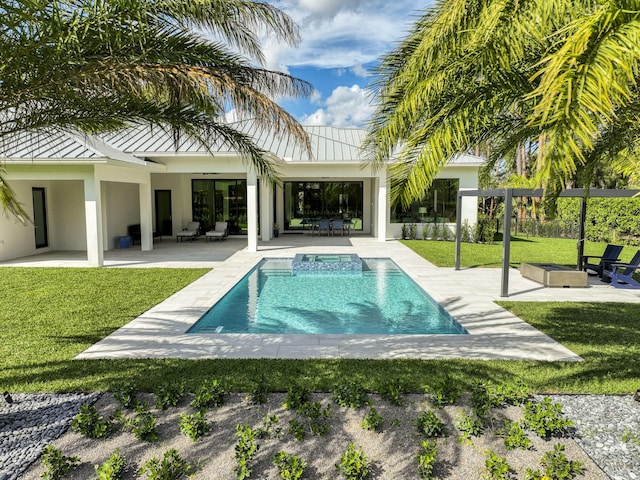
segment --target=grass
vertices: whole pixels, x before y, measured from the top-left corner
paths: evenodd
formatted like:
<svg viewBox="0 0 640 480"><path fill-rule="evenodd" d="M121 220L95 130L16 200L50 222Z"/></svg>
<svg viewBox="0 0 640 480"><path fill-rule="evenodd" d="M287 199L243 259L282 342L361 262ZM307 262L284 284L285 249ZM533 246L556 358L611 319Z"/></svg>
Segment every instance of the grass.
<svg viewBox="0 0 640 480"><path fill-rule="evenodd" d="M522 263L552 263L575 267L577 262L577 242L573 239L544 238L520 236L512 236L510 246L510 265L517 268ZM491 245L483 244L461 243L461 267L467 268L484 267L501 267L503 242L499 241ZM415 240L402 240L403 243L433 264L440 267L453 267L455 263L455 242ZM601 255L606 244L594 242L585 242L584 255ZM621 261L629 262L638 247L625 247L622 252Z"/></svg>
<svg viewBox="0 0 640 480"><path fill-rule="evenodd" d="M175 359L153 360L72 360L75 355L203 274L207 270L171 269L100 269L2 268L3 288L0 293L0 391L45 392L111 390L126 380L134 381L140 390L153 391L160 383L185 381L190 389L194 389L206 380L218 379L233 391L250 391L255 381L264 376L274 391L285 391L295 378L316 391L332 391L338 386L355 380L371 391L376 391L391 379L398 379L405 390L418 392L444 381L454 382L463 389L469 389L474 381L489 380L507 383L521 378L534 392L628 394L640 387L640 333L637 327L640 305L634 304L502 302L502 305L583 357L585 362L563 362L440 360L187 360Z"/></svg>

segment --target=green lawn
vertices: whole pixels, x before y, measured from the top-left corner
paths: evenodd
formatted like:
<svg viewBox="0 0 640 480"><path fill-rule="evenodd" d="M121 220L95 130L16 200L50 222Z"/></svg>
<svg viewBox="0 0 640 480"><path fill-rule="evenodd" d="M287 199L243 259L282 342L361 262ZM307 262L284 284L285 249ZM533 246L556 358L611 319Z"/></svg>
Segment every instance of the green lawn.
<svg viewBox="0 0 640 480"><path fill-rule="evenodd" d="M161 382L185 380L192 389L207 379L218 378L233 390L246 392L262 374L269 379L273 390L283 391L296 378L318 391L330 391L343 382L356 379L372 391L390 379L398 378L409 391L419 391L428 386L448 379L468 388L473 381L490 379L499 382L521 379L535 392L604 393L630 393L640 387L640 337L637 320L640 316L640 305L628 304L504 302L504 306L583 357L585 362L477 361L469 360L441 361L404 360L384 361L360 360L92 360L73 361L75 355L179 289L204 274L207 270L169 269L79 269L1 268L3 288L0 293L0 391L88 391L112 389L125 380L134 380L140 389L150 391Z"/></svg>
<svg viewBox="0 0 640 480"><path fill-rule="evenodd" d="M510 266L519 267L520 263L553 263L575 267L577 263L577 241L572 239L561 239L518 236L511 238L510 249ZM467 243L461 243L461 267L500 267L502 260L502 242L497 242L491 245ZM429 261L438 267L451 267L455 265L455 242L415 240L404 240L403 243ZM585 242L584 255L601 255L605 247L605 243ZM625 262L630 261L638 247L624 247L621 260Z"/></svg>

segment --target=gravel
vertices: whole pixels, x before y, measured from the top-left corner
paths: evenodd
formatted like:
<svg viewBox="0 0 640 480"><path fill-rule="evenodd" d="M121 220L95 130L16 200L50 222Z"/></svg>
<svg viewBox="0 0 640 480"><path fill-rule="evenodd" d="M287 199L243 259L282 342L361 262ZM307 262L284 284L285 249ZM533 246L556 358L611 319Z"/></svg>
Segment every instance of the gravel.
<svg viewBox="0 0 640 480"><path fill-rule="evenodd" d="M13 394L9 396L13 403L8 403L6 399L0 399L0 480L11 480L18 479L28 466L38 458L46 446L59 437L67 430L73 416L78 413L81 404L95 402L100 395L96 393L87 394L79 393L69 394Z"/></svg>
<svg viewBox="0 0 640 480"><path fill-rule="evenodd" d="M233 479L235 424L247 422L255 428L261 425L265 414L278 416L284 433L295 414L282 408L283 394L271 394L267 406L252 406L239 394L232 395L223 407L207 414L213 426L212 433L197 443L192 442L179 432L179 413L191 412L188 397L178 407L165 412L157 411L160 442L150 444L137 441L129 432L120 432L105 440L88 440L66 429L82 403L94 403L103 415L108 416L118 407L110 394L70 394L13 394L13 404L5 404L0 396L0 480L38 479L43 470L37 459L46 445L53 443L67 455L79 455L83 461L69 478L85 479L93 476L93 466L104 461L116 448L120 448L130 461L139 467L149 458L158 457L169 448L176 448L190 463L198 465L195 478L209 479ZM438 441L438 479L481 478L484 471L485 450L492 449L506 456L517 478L522 478L526 466L539 468L540 457L556 443L565 444L567 457L584 462L588 472L581 479L640 479L640 404L630 396L576 395L551 395L552 401L562 404L564 413L575 423L574 438L545 441L533 437L534 447L529 451L505 452L498 437L492 431L473 439L473 445L464 445L456 440L455 424L467 405L449 407L435 411L447 425L449 437ZM328 394L314 394L313 400L332 407L331 431L324 437L309 436L302 442L296 442L288 434L283 438L264 441L254 463L255 478L276 479L277 475L270 461L277 450L284 450L304 457L309 464L307 478L337 479L335 464L349 441L355 442L373 461L373 477L377 479L416 479L415 457L421 437L416 432L414 421L420 411L430 408L424 395L407 395L407 403L402 407L392 407L377 396L372 396L376 408L387 422L383 434L362 430L360 423L367 410L344 409L332 403ZM521 418L521 408L511 407L496 412L497 420ZM138 478L131 472L129 478ZM146 399L153 403L149 394Z"/></svg>

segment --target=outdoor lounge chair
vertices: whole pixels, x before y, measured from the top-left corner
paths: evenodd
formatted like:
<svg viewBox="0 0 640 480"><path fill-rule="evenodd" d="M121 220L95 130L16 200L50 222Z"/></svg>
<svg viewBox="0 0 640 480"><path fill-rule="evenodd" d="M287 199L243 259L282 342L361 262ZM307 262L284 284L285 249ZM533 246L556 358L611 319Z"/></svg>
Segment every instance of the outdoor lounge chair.
<svg viewBox="0 0 640 480"><path fill-rule="evenodd" d="M342 219L332 220L331 231L331 235L335 235L337 231L341 233L340 234L342 237L344 234L344 222Z"/></svg>
<svg viewBox="0 0 640 480"><path fill-rule="evenodd" d="M583 270L588 272L589 269L599 276L602 277L604 269L608 269L609 265L618 261L621 252L624 246L618 245L608 244L605 249L602 256L584 255L582 257ZM589 263L590 258L600 259L598 263Z"/></svg>
<svg viewBox="0 0 640 480"><path fill-rule="evenodd" d="M199 230L200 222L190 222L187 224L187 228L177 233L176 237L176 241L182 241L185 239L192 241L196 239L199 235Z"/></svg>
<svg viewBox="0 0 640 480"><path fill-rule="evenodd" d="M611 263L608 268L603 271L603 281L610 281L613 287L631 289L640 289L640 282L632 278L636 270L640 268L640 250L638 250L632 259L629 264L619 263Z"/></svg>
<svg viewBox="0 0 640 480"><path fill-rule="evenodd" d="M214 229L206 232L205 235L205 242L216 239L220 241L225 240L228 234L227 222L215 222Z"/></svg>

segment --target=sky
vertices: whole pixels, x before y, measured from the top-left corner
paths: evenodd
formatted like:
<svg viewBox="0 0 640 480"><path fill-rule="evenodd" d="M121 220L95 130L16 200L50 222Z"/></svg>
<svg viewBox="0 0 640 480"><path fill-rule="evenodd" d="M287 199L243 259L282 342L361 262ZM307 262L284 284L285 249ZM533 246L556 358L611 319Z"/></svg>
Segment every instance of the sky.
<svg viewBox="0 0 640 480"><path fill-rule="evenodd" d="M339 127L365 127L373 112L371 89L367 88L372 80L370 72L380 57L394 48L398 41L404 38L419 14L431 4L431 0L268 0L275 6L289 15L300 27L302 41L296 48L267 38L262 42L268 69L283 71L311 83L316 91L309 99L283 100L279 103L303 125L327 125Z"/></svg>

